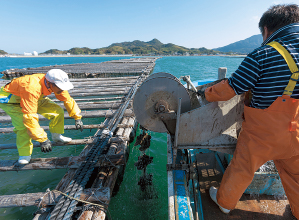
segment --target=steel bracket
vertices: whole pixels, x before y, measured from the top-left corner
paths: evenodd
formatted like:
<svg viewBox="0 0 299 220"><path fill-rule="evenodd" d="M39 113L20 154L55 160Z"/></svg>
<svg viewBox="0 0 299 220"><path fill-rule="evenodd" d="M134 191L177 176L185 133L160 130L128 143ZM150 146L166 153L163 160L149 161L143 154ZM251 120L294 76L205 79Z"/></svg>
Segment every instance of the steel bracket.
<svg viewBox="0 0 299 220"><path fill-rule="evenodd" d="M190 167L189 164L166 164L167 171L180 170L182 170L189 171Z"/></svg>

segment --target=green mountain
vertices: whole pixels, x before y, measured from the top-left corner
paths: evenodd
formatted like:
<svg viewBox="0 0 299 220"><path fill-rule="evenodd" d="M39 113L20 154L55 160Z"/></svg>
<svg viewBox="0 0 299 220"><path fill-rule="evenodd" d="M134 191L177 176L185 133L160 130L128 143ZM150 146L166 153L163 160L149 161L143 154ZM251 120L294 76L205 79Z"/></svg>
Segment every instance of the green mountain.
<svg viewBox="0 0 299 220"><path fill-rule="evenodd" d="M206 48L188 48L180 46L170 43L165 44L161 43L158 39L154 39L150 41L146 42L138 40L135 40L131 42L114 43L107 47L92 49L85 47L81 48L75 47L68 50L62 51L56 49L52 49L44 52L44 54L66 54L68 53L76 55L102 55L100 54L115 55L131 54L138 55L203 55L201 54L214 55L219 53L222 54L247 54L252 51L256 48L260 46L263 41L262 39L262 35L255 35L248 38L228 45L223 47L216 48L211 50Z"/></svg>
<svg viewBox="0 0 299 220"><path fill-rule="evenodd" d="M0 54L3 55L8 53L3 50L0 50Z"/></svg>
<svg viewBox="0 0 299 220"><path fill-rule="evenodd" d="M211 50L204 48L191 48L191 49L176 45L171 43L165 44L161 43L158 39L153 39L153 40L146 42L141 41L137 40L130 42L114 43L107 47L100 48L96 49L91 49L86 47L80 48L76 47L65 51L61 51L56 49L47 50L42 54L66 54L68 53L78 55L94 55L92 54L98 55L102 54L113 55L127 54L144 55L186 55L203 54L214 55L218 53L217 51Z"/></svg>
<svg viewBox="0 0 299 220"><path fill-rule="evenodd" d="M239 41L228 45L226 46L213 49L221 52L232 52L242 54L247 54L251 52L255 49L262 45L263 39L261 34L257 35L254 35L244 40Z"/></svg>

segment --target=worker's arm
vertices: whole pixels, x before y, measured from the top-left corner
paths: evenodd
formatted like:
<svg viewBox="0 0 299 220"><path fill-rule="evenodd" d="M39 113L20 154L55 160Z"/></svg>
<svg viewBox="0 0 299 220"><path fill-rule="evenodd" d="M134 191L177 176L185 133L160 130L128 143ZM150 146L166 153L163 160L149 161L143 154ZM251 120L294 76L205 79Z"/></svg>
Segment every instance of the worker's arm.
<svg viewBox="0 0 299 220"><path fill-rule="evenodd" d="M261 72L260 71L262 65L257 62L257 58L258 54L254 51L248 55L242 62L236 71L232 75L229 79L224 80L217 84L206 89L205 94L206 99L210 102L219 101L226 101L230 99L236 95L242 94L254 88L260 77Z"/></svg>
<svg viewBox="0 0 299 220"><path fill-rule="evenodd" d="M68 91L64 91L60 94L55 94L56 98L59 100L64 102L64 105L70 117L75 118L73 119L78 120L82 118L81 114L81 111L74 99L69 95Z"/></svg>
<svg viewBox="0 0 299 220"><path fill-rule="evenodd" d="M47 134L40 126L38 120L37 107L38 109L38 102L39 94L35 94L24 92L23 92L21 96L20 106L22 107L23 117L23 121L24 125L27 129L27 131L30 137L34 140L39 142L43 142L47 140Z"/></svg>
<svg viewBox="0 0 299 220"><path fill-rule="evenodd" d="M212 86L207 88L205 91L205 96L206 100L210 102L221 101L226 101L230 99L236 95L235 91L232 88L229 84L227 79L226 79Z"/></svg>

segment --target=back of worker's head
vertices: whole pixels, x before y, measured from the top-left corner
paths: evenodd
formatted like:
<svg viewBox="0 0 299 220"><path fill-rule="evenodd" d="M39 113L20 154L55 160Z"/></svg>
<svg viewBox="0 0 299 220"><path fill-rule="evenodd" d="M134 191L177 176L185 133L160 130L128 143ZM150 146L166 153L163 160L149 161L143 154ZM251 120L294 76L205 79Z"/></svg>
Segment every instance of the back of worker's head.
<svg viewBox="0 0 299 220"><path fill-rule="evenodd" d="M296 4L281 4L279 5L275 5L270 7L262 16L259 22L259 30L260 28L262 35L264 32L264 27L266 26L268 30L268 31L273 32L287 25L294 23L299 23L299 6Z"/></svg>
<svg viewBox="0 0 299 220"><path fill-rule="evenodd" d="M62 90L69 90L73 88L73 84L70 81L68 77L67 73L60 69L50 69L45 76L48 82L55 84L56 86Z"/></svg>

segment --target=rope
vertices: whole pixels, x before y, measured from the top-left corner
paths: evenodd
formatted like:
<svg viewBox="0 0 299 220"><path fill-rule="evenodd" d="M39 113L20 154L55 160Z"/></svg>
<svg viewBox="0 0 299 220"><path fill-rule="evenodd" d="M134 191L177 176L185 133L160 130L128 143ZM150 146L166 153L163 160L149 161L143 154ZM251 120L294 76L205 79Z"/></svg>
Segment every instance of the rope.
<svg viewBox="0 0 299 220"><path fill-rule="evenodd" d="M76 200L76 201L91 205L100 207L105 213L105 206L100 204L93 203L79 199L73 197L66 194L62 192L57 190L53 190L52 192L54 192L54 191L59 193L65 196L66 197L70 198L72 200ZM95 196L99 201L100 202L101 202L97 196Z"/></svg>
<svg viewBox="0 0 299 220"><path fill-rule="evenodd" d="M102 165L106 159L113 167L117 168L117 166L108 158L106 154L104 155L102 156L104 156L104 160L102 161Z"/></svg>
<svg viewBox="0 0 299 220"><path fill-rule="evenodd" d="M40 199L40 201L38 205L38 209L39 209L44 197L49 193L50 193L50 197L54 204L55 202L55 201L52 196L51 193L51 191L48 187L46 191L46 192Z"/></svg>

